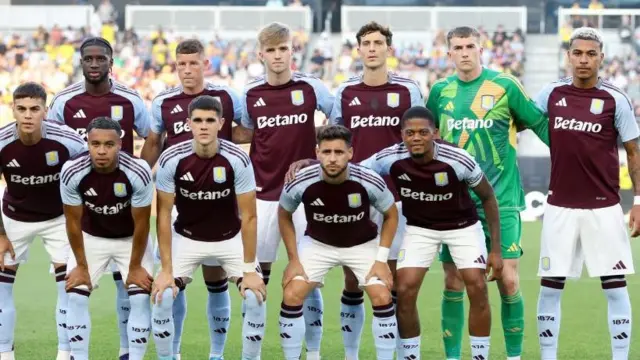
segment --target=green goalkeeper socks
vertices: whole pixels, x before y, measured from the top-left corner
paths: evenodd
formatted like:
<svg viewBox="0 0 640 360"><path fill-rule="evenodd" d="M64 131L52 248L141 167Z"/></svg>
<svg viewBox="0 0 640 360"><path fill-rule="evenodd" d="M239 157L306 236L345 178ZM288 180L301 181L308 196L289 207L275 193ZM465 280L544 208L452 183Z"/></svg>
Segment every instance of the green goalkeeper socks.
<svg viewBox="0 0 640 360"><path fill-rule="evenodd" d="M464 304L463 300L464 292L450 291L446 290L443 292L442 309L441 307L442 315L442 334L445 348L446 358L449 359L461 359L462 335L465 317L464 310Z"/></svg>
<svg viewBox="0 0 640 360"><path fill-rule="evenodd" d="M508 357L516 357L521 355L522 351L524 327L524 300L519 290L516 294L509 296L501 296L502 302L502 307L501 311L502 319L502 323L505 339L506 349Z"/></svg>

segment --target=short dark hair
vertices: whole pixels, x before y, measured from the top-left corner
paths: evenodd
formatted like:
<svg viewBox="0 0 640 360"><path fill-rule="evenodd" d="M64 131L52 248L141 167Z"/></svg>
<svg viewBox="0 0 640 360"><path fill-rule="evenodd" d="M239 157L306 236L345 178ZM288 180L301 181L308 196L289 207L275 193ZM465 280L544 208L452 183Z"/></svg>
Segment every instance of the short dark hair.
<svg viewBox="0 0 640 360"><path fill-rule="evenodd" d="M20 85L14 90L13 95L13 101L20 99L27 98L41 99L46 104L47 94L45 88L41 85L37 83L33 82L27 82Z"/></svg>
<svg viewBox="0 0 640 360"><path fill-rule="evenodd" d="M317 144L320 145L322 141L340 140L344 140L349 148L351 145L352 135L351 131L347 128L341 125L329 125L320 129L317 134Z"/></svg>
<svg viewBox="0 0 640 360"><path fill-rule="evenodd" d="M386 38L386 42L387 46L391 46L393 34L389 28L378 23L374 21L371 21L360 28L357 33L356 37L358 45L360 45L362 37L375 32L379 32Z"/></svg>
<svg viewBox="0 0 640 360"><path fill-rule="evenodd" d="M91 131L91 130L95 129L108 130L115 130L119 137L122 129L119 122L114 120L109 117L96 117L88 125L86 130L88 135Z"/></svg>
<svg viewBox="0 0 640 360"><path fill-rule="evenodd" d="M189 39L181 41L177 46L176 49L176 54L204 54L204 46L199 40L195 39Z"/></svg>
<svg viewBox="0 0 640 360"><path fill-rule="evenodd" d="M194 110L204 110L215 111L218 116L222 116L222 105L219 99L208 95L202 95L197 97L191 101L188 107L188 113L190 118Z"/></svg>
<svg viewBox="0 0 640 360"><path fill-rule="evenodd" d="M450 47L451 39L455 37L464 38L474 37L479 40L481 36L479 31L475 28L467 26L461 26L453 29L448 32L446 40L447 42L447 46Z"/></svg>
<svg viewBox="0 0 640 360"><path fill-rule="evenodd" d="M430 110L425 107L421 106L413 106L405 111L402 116L401 121L401 126L403 129L407 120L418 118L426 120L435 127L437 127L435 118L433 114Z"/></svg>
<svg viewBox="0 0 640 360"><path fill-rule="evenodd" d="M108 50L106 51L111 58L113 54L113 49L109 41L101 37L90 37L85 40L82 43L80 47L80 52L82 56L85 48L89 46L101 46Z"/></svg>

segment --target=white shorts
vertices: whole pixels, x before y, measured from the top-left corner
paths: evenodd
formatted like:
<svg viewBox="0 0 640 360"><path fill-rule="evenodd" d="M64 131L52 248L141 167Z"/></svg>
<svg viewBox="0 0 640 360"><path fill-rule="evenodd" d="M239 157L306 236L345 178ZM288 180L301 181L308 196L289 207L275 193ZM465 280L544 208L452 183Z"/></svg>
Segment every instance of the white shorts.
<svg viewBox="0 0 640 360"><path fill-rule="evenodd" d="M377 238L363 244L347 248L331 246L305 236L300 247L300 261L309 280L323 285L326 274L333 268L340 266L347 266L355 275L358 280L360 287L378 284L382 284L382 282L376 279L372 279L368 282L364 281L375 261L377 255L379 238Z"/></svg>
<svg viewBox="0 0 640 360"><path fill-rule="evenodd" d="M108 267L111 261L116 265L117 269L122 275L123 282L127 280L132 250L133 238L131 237L115 239L97 237L83 232L85 253L90 277L94 289L98 287L98 283L103 274L109 271ZM149 241L142 260L142 267L151 275L153 275L153 262L151 242ZM70 273L77 265L75 257L71 254L67 266L67 273Z"/></svg>
<svg viewBox="0 0 640 360"><path fill-rule="evenodd" d="M487 250L485 241L485 237L480 221L476 223L464 228L452 230L434 230L413 226L407 226L405 232L403 243L398 258L397 269L414 267L421 268L429 268L444 244L448 245L452 257L457 269L478 268L485 269L487 260Z"/></svg>
<svg viewBox="0 0 640 360"><path fill-rule="evenodd" d="M406 225L406 219L402 213L402 204L399 200L396 204L398 210L399 216L398 226L390 250L388 260L397 260L398 258L399 251L403 242ZM380 234L381 229L384 218L383 219L383 214L376 210L375 208L371 207L370 210L370 217L373 222L377 225L378 229L378 234Z"/></svg>
<svg viewBox="0 0 640 360"><path fill-rule="evenodd" d="M594 277L633 274L634 270L630 241L625 223L623 211L620 205L596 209L570 209L547 204L544 213L538 276L545 277L559 277L580 278L584 262L590 277Z"/></svg>
<svg viewBox="0 0 640 360"><path fill-rule="evenodd" d="M272 263L277 260L279 246L281 242L281 237L278 220L278 213L279 201L265 201L258 199L256 204L257 208L257 257L259 262ZM306 229L307 224L305 215L304 206L300 205L294 213L292 217L298 242L299 243L303 236Z"/></svg>
<svg viewBox="0 0 640 360"><path fill-rule="evenodd" d="M26 262L28 258L29 247L38 235L42 238L45 249L49 255L52 263L66 264L68 260L70 252L70 247L66 231L65 216L60 216L53 219L41 222L20 222L7 217L3 213L2 217L8 238L11 242L13 246L15 254L15 261L11 259L10 253L5 254L4 263L7 265L14 265Z"/></svg>
<svg viewBox="0 0 640 360"><path fill-rule="evenodd" d="M174 278L187 278L187 283L191 281L193 274L200 265L210 263L213 261L220 264L229 278L238 278L243 276L243 268L244 260L243 245L240 231L238 234L232 238L227 240L215 242L206 242L193 240L176 233L174 233L173 241L178 240L179 244L173 257ZM257 260L255 268L259 268Z"/></svg>

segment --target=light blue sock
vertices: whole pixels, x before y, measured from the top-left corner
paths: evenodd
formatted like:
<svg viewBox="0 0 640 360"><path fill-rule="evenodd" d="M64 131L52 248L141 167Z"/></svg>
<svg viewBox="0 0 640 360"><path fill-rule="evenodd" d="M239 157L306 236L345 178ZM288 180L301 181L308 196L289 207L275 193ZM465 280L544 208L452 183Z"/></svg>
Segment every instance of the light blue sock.
<svg viewBox="0 0 640 360"><path fill-rule="evenodd" d="M120 341L120 356L128 353L129 344L128 331L128 320L130 315L131 307L128 293L123 281L121 273L117 272L112 274L115 282L116 290L116 309L118 322Z"/></svg>
<svg viewBox="0 0 640 360"><path fill-rule="evenodd" d="M89 298L90 292L83 289L73 288L68 294L67 328L71 351L71 355L74 360L89 360L89 346L91 327L91 321L89 311Z"/></svg>
<svg viewBox="0 0 640 360"><path fill-rule="evenodd" d="M150 298L149 293L142 289L137 287L132 287L128 289L131 306L131 311L128 323L128 338L130 339L129 348L129 360L143 360L146 352L151 326L151 317Z"/></svg>
<svg viewBox="0 0 640 360"><path fill-rule="evenodd" d="M210 357L219 357L223 356L228 331L230 324L231 309L230 306L230 299L227 279L215 282L205 282L208 290L207 313L208 318L211 344L210 349Z"/></svg>
<svg viewBox="0 0 640 360"><path fill-rule="evenodd" d="M13 288L16 272L5 268L5 270L0 272L0 353L12 351L14 340L14 336L16 313L13 295Z"/></svg>
<svg viewBox="0 0 640 360"><path fill-rule="evenodd" d="M306 328L305 336L307 352L319 352L323 333L323 301L322 294L319 288L316 287L307 297L304 302L303 311Z"/></svg>
<svg viewBox="0 0 640 360"><path fill-rule="evenodd" d="M283 302L281 305L280 318L279 317L280 331L281 345L284 352L284 358L287 360L296 360L300 359L303 344L305 329L305 321L303 317L303 306L291 306L287 305Z"/></svg>
<svg viewBox="0 0 640 360"><path fill-rule="evenodd" d="M260 357L262 343L264 339L265 330L266 308L266 302L259 304L256 295L250 290L245 290L246 313L242 327L243 344L242 359L259 359Z"/></svg>
<svg viewBox="0 0 640 360"><path fill-rule="evenodd" d="M345 349L345 354L348 359L357 359L358 357L361 336L364 325L365 316L364 299L364 292L349 292L345 290L341 300L341 327Z"/></svg>
<svg viewBox="0 0 640 360"><path fill-rule="evenodd" d="M174 302L173 295L173 290L169 288L159 295L161 301L156 301L152 309L152 329L154 337L155 346L157 354L160 359L165 358L172 359L174 354L173 350L174 332L175 330L172 311Z"/></svg>
<svg viewBox="0 0 640 360"><path fill-rule="evenodd" d="M173 348L174 354L180 354L181 340L182 335L185 321L187 313L187 309L186 288L181 287L179 292L175 299L174 298L173 307L174 331Z"/></svg>
<svg viewBox="0 0 640 360"><path fill-rule="evenodd" d="M56 318L58 341L58 350L63 351L70 351L69 340L67 334L66 321L68 302L68 295L65 288L66 284L65 280L66 272L66 264L55 269L55 275L57 292L56 313Z"/></svg>

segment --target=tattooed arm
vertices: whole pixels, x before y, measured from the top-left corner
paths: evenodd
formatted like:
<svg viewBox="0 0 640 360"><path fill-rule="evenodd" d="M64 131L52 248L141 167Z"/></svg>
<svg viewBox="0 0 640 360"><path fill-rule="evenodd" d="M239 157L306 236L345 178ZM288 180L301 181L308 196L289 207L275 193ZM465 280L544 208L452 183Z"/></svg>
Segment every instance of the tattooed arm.
<svg viewBox="0 0 640 360"><path fill-rule="evenodd" d="M633 184L634 192L634 204L630 213L629 227L631 228L631 237L637 237L640 233L640 159L640 150L638 144L638 138L637 138L624 142L623 144L627 154L627 159L629 174Z"/></svg>

